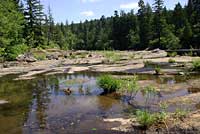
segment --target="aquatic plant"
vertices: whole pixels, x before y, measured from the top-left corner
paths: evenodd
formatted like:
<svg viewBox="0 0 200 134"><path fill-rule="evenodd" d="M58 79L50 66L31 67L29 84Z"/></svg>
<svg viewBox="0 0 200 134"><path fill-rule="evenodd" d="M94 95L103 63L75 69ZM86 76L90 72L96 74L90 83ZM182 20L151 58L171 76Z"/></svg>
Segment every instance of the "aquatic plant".
<svg viewBox="0 0 200 134"><path fill-rule="evenodd" d="M100 76L97 80L97 82L98 86L102 88L103 90L104 88L104 92L107 93L115 92L116 90L120 88L120 84L118 80L110 75L104 75Z"/></svg>
<svg viewBox="0 0 200 134"><path fill-rule="evenodd" d="M138 92L139 92L140 88L137 82L137 76L134 76L131 80L126 83L127 86L126 89L130 94L130 99L134 99Z"/></svg>
<svg viewBox="0 0 200 134"><path fill-rule="evenodd" d="M145 107L147 107L147 106L151 99L152 99L157 95L157 91L156 90L153 86L149 85L149 86L144 87L143 91L145 98Z"/></svg>

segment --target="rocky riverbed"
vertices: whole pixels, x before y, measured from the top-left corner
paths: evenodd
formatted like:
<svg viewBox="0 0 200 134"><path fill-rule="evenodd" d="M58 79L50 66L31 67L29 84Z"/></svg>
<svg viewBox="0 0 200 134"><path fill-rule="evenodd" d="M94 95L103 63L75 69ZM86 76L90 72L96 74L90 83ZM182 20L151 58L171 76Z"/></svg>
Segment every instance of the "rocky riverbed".
<svg viewBox="0 0 200 134"><path fill-rule="evenodd" d="M36 56L39 57L42 55L47 55L43 60L38 60L31 62L24 61L18 57L19 61L1 63L0 68L1 66L0 76L11 74L23 74L17 79L33 79L35 74L36 75L45 73L49 74L64 73L71 73L85 71L96 72L115 73L138 74L155 74L155 66L160 66L162 74L168 75L171 74L182 74L186 72L191 67L191 63L193 60L200 59L199 57L181 56L171 57L167 57L167 53L163 50L143 51L117 51L113 52L95 51L91 52L87 51L80 51L70 52L54 50L48 51L42 51ZM169 59L173 59L176 63L169 63ZM57 58L49 58L49 54L50 55ZM35 59L32 56L31 59Z"/></svg>

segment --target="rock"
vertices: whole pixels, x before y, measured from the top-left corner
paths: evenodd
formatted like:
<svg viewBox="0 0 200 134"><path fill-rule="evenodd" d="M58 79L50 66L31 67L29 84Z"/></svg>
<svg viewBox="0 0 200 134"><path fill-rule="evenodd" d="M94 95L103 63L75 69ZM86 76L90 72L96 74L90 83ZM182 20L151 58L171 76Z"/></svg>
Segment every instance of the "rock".
<svg viewBox="0 0 200 134"><path fill-rule="evenodd" d="M153 59L154 58L160 58L167 57L167 52L163 50L158 49L154 49L156 50L152 50L150 53L146 52L149 54L146 54L142 57L146 59L149 58Z"/></svg>
<svg viewBox="0 0 200 134"><path fill-rule="evenodd" d="M25 60L25 62L36 62L38 60L33 57L26 57Z"/></svg>
<svg viewBox="0 0 200 134"><path fill-rule="evenodd" d="M158 49L160 48L156 49L155 49L150 52L154 53L157 53L162 50Z"/></svg>
<svg viewBox="0 0 200 134"><path fill-rule="evenodd" d="M87 56L88 58L93 57L93 56L94 55L90 54Z"/></svg>
<svg viewBox="0 0 200 134"><path fill-rule="evenodd" d="M27 54L17 56L16 59L17 61L22 62L22 61L25 62L35 62L38 60L35 58L34 57L31 53L25 53Z"/></svg>
<svg viewBox="0 0 200 134"><path fill-rule="evenodd" d="M18 62L12 61L14 62L6 62L3 64L3 68L15 67L18 66L19 62Z"/></svg>
<svg viewBox="0 0 200 134"><path fill-rule="evenodd" d="M2 104L6 104L10 102L4 100L0 100L0 106Z"/></svg>
<svg viewBox="0 0 200 134"><path fill-rule="evenodd" d="M59 58L59 56L55 54L49 54L51 55L47 55L46 58L49 60L58 60Z"/></svg>
<svg viewBox="0 0 200 134"><path fill-rule="evenodd" d="M16 57L16 60L21 62L24 61L25 57L25 55L21 55L23 54L19 55Z"/></svg>

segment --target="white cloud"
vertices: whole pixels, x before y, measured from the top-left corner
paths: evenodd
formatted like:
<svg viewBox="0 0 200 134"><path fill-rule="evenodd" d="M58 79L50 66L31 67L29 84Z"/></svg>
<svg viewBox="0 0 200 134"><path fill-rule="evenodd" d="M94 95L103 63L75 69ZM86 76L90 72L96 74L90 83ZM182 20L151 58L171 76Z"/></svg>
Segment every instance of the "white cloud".
<svg viewBox="0 0 200 134"><path fill-rule="evenodd" d="M81 0L82 3L92 2L92 3L100 1L101 0Z"/></svg>
<svg viewBox="0 0 200 134"><path fill-rule="evenodd" d="M94 12L92 11L84 11L79 14L89 17L94 16Z"/></svg>
<svg viewBox="0 0 200 134"><path fill-rule="evenodd" d="M120 7L122 9L137 9L138 7L138 3L134 2L130 2L132 3L121 4Z"/></svg>

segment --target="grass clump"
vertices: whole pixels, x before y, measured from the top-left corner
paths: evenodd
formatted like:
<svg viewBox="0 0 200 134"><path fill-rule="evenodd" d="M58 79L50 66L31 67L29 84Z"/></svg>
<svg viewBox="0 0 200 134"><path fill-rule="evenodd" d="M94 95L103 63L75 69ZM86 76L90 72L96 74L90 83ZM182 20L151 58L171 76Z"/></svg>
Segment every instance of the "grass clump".
<svg viewBox="0 0 200 134"><path fill-rule="evenodd" d="M169 52L168 55L170 57L176 57L177 56L177 52Z"/></svg>
<svg viewBox="0 0 200 134"><path fill-rule="evenodd" d="M175 113L174 114L175 118L180 119L182 119L186 117L188 113L188 111L181 109L176 109Z"/></svg>
<svg viewBox="0 0 200 134"><path fill-rule="evenodd" d="M141 126L145 129L146 129L153 125L153 123L154 125L156 121L156 117L155 114L151 114L151 113L145 110L146 111L138 110L136 112L136 119Z"/></svg>
<svg viewBox="0 0 200 134"><path fill-rule="evenodd" d="M147 60L142 63L144 63L144 67L148 67L153 65L153 63L154 62Z"/></svg>
<svg viewBox="0 0 200 134"><path fill-rule="evenodd" d="M97 80L97 82L98 86L102 88L103 90L104 88L104 93L109 93L114 92L118 89L120 88L120 84L118 80L110 75L102 75L104 76L100 76Z"/></svg>
<svg viewBox="0 0 200 134"><path fill-rule="evenodd" d="M177 62L173 59L169 59L168 62L171 63L175 63Z"/></svg>
<svg viewBox="0 0 200 134"><path fill-rule="evenodd" d="M40 60L45 60L46 58L46 54L44 53L35 53L33 54L36 59L42 61Z"/></svg>
<svg viewBox="0 0 200 134"><path fill-rule="evenodd" d="M158 66L156 67L155 67L154 71L155 69L155 74L158 75L162 74L161 73L161 68Z"/></svg>
<svg viewBox="0 0 200 134"><path fill-rule="evenodd" d="M196 60L192 62L192 70L195 71L200 71L200 59L198 60Z"/></svg>
<svg viewBox="0 0 200 134"><path fill-rule="evenodd" d="M102 54L110 61L108 62L114 63L121 60L121 55L119 53L112 51L106 51Z"/></svg>

